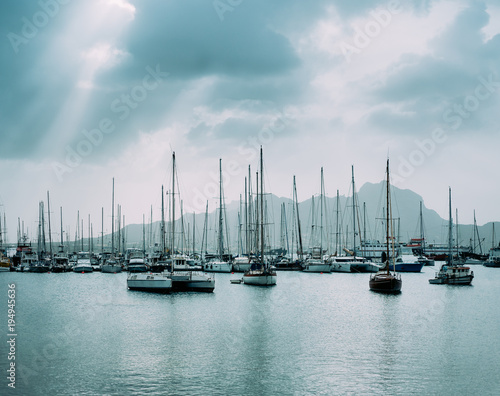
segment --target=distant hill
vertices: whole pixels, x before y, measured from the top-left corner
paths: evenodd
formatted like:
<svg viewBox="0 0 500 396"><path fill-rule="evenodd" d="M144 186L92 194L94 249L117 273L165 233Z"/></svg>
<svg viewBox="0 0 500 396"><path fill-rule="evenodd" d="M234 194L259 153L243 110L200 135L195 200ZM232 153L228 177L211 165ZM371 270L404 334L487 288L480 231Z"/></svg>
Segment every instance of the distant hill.
<svg viewBox="0 0 500 396"><path fill-rule="evenodd" d="M392 209L395 235L399 235L400 241L405 242L420 236L419 215L419 206L421 201L425 236L428 244L436 243L438 244L447 243L448 220L440 217L437 212L426 207L421 196L413 191L392 186ZM357 219L356 230L364 236L366 228L366 239L384 241L385 227L382 219L385 218L384 204L385 200L385 182L375 183L365 183L357 193ZM291 216L293 207L291 199L268 194L266 198L267 206L267 243L274 247L280 247L281 205L285 204L289 244L292 237L292 220ZM304 248L319 243L320 218L319 195L314 196L315 212L315 222L312 218L312 197L299 203L299 210ZM352 247L353 234L352 215L352 196L339 196L339 227L341 231L339 236L342 246ZM336 241L337 197L326 196L323 216L324 244L334 250ZM240 203L233 201L226 205L226 222L232 254L236 254L238 249L238 215ZM127 245L142 248L142 224L129 224L124 229ZM215 250L217 238L216 234L218 210L209 213L207 226L209 251ZM492 222L478 227L483 252L487 252L491 246L492 236ZM193 214L184 215L184 246L192 251L192 234ZM160 222L155 222L151 227L148 223L145 227L146 245L150 246L150 239L159 243L160 239ZM469 246L473 237L473 225L459 225L459 240L461 246ZM205 218L205 213L194 215L196 227L196 251L200 250ZM178 249L182 245L180 234L182 227L181 219L176 219L176 235ZM105 245L110 245L110 236L105 234L104 241ZM100 249L101 241L96 238L94 246ZM244 216L242 216L242 232L244 233ZM314 225L316 238L311 234ZM479 254L479 245L476 241L476 250ZM457 229L454 227L454 240ZM168 222L165 229L170 230ZM328 232L328 242L325 240ZM359 245L359 235L356 243ZM364 208L366 202L366 216Z"/></svg>

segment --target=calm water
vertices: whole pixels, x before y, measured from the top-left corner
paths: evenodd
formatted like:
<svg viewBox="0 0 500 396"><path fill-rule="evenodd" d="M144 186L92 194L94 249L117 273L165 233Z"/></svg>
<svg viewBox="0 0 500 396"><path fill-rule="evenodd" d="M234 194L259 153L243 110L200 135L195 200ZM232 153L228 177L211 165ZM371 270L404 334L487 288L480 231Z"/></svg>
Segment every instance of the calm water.
<svg viewBox="0 0 500 396"><path fill-rule="evenodd" d="M500 391L500 270L474 266L475 278L471 287L430 285L427 280L434 275L434 268L426 266L421 274L403 274L403 293L396 296L379 295L368 290L368 274L336 274L278 273L278 285L272 289L230 284L229 280L242 275L216 274L216 291L212 294L192 294L159 295L127 291L125 274L40 274L0 273L2 335L0 365L4 375L0 383L0 394L27 395L128 395L273 395L336 394L397 395L403 394L454 395L463 394L498 395ZM7 387L7 283L16 283L17 342L16 347L17 378L15 391Z"/></svg>

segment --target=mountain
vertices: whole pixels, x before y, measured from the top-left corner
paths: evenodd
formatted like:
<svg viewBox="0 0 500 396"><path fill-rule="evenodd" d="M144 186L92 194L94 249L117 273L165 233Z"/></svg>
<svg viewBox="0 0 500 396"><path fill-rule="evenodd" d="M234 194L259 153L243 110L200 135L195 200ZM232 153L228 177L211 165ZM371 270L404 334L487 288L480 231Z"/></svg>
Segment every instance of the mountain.
<svg viewBox="0 0 500 396"><path fill-rule="evenodd" d="M400 241L405 242L420 236L419 207L421 201L425 236L427 244L446 244L448 236L448 219L441 218L436 211L426 207L421 196L412 191L391 186L392 213L394 221L394 233L399 236ZM366 230L366 239L385 241L385 227L382 219L385 219L385 183L365 183L356 194L357 220L356 228L363 238ZM285 203L289 245L292 237L292 220L291 215L293 207L291 199L268 194L266 198L267 206L267 243L274 247L280 247L281 205ZM312 197L299 203L299 215L301 223L303 245L305 249L319 243L319 235L313 242L311 234L313 222L318 236L320 224L319 193L314 196L315 210L315 222L312 218ZM339 196L339 224L342 246L352 247L353 242L352 209L352 196ZM329 241L324 237L323 247L329 246L329 250L334 250L336 239L336 197L326 196L323 222L325 235L329 230ZM232 253L236 254L238 250L238 214L241 203L234 201L226 205L226 224ZM127 245L142 248L142 224L129 224L124 229ZM217 238L216 233L218 221L218 209L208 213L208 250L214 252ZM180 236L176 236L178 248L183 244L186 249L192 250L192 234L193 214L185 214L184 219L185 238L183 243ZM482 251L486 253L491 246L492 236L492 222L477 227ZM473 225L459 225L459 241L461 246L470 246L473 238ZM160 239L160 222L154 222L151 229L150 224L145 225L146 245L150 246L150 239L159 243ZM200 250L205 219L205 213L194 215L196 226L196 251ZM182 230L182 220L176 219L176 235ZM110 235L104 235L104 245L110 245ZM94 249L100 250L101 240L96 238ZM480 252L480 246L476 241L476 253ZM242 216L242 233L244 234L244 216ZM166 223L167 234L171 226ZM452 232L456 239L456 226ZM168 234L166 246L170 246ZM296 188L300 197L300 186ZM359 247L359 233L356 242ZM366 202L366 217L364 211Z"/></svg>

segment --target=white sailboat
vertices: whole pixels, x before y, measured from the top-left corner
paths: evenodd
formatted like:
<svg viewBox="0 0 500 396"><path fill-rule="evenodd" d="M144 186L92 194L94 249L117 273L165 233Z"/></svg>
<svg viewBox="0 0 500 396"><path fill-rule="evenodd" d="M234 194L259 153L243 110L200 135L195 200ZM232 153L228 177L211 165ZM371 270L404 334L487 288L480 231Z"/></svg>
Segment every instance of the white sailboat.
<svg viewBox="0 0 500 396"><path fill-rule="evenodd" d="M323 167L321 167L321 182L320 205L320 231L319 246L312 247L311 257L307 258L304 263L303 270L305 272L326 273L330 273L332 268L331 264L323 259L323 219L324 215L323 211L324 207L324 190ZM312 201L312 224L312 239L314 244L314 224L315 220L314 215L314 198Z"/></svg>
<svg viewBox="0 0 500 396"><path fill-rule="evenodd" d="M93 272L93 269L91 263L90 256L90 252L79 252L77 255L77 261L73 268L73 271L77 273L86 273Z"/></svg>
<svg viewBox="0 0 500 396"><path fill-rule="evenodd" d="M115 256L114 247L114 179L113 177L112 190L112 227L111 240L112 242L111 255L107 256L100 270L104 273L118 273L122 272L122 267L118 260Z"/></svg>
<svg viewBox="0 0 500 396"><path fill-rule="evenodd" d="M231 262L224 259L224 220L223 216L224 206L223 204L224 200L222 189L222 161L220 158L219 163L220 174L219 193L219 211L218 234L218 245L217 252L218 256L217 259L209 261L203 264L203 270L206 272L220 272L229 273L233 271L233 266Z"/></svg>
<svg viewBox="0 0 500 396"><path fill-rule="evenodd" d="M260 149L260 202L259 207L260 215L257 222L260 230L260 259L258 262L252 263L251 269L244 273L243 278L243 283L248 285L267 286L276 285L277 279L276 271L270 267L269 263L265 261L264 250L264 223L263 180L263 161L262 146ZM258 176L257 179L257 195L259 198L258 185Z"/></svg>
<svg viewBox="0 0 500 396"><path fill-rule="evenodd" d="M466 285L470 285L474 277L473 271L470 271L470 267L467 267L454 263L453 259L452 242L452 232L453 224L451 208L451 188L449 188L449 223L448 246L448 252L447 263L443 264L433 279L429 279L429 283L434 284Z"/></svg>
<svg viewBox="0 0 500 396"><path fill-rule="evenodd" d="M127 286L130 290L143 291L165 293L170 293L172 290L172 279L166 274L138 273L134 273L128 275L127 282Z"/></svg>
<svg viewBox="0 0 500 396"><path fill-rule="evenodd" d="M183 255L171 255L171 272L165 272L161 275L168 276L172 282L172 291L181 292L185 291L204 292L213 292L215 285L215 279L212 277L200 272L194 271L177 271L176 268L181 268L187 265L187 257ZM172 162L173 166L172 175L172 225L171 252L175 252L175 185L175 178L176 170L175 153L174 151Z"/></svg>

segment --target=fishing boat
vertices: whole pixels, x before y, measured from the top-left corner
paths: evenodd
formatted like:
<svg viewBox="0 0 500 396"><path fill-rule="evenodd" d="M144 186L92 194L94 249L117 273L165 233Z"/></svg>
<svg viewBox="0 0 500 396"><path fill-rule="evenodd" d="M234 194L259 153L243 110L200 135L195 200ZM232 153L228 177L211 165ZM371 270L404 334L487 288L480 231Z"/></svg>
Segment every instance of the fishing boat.
<svg viewBox="0 0 500 396"><path fill-rule="evenodd" d="M128 275L127 281L127 285L128 289L138 291L143 291L161 293L170 293L172 290L172 279L166 274L138 273L134 273Z"/></svg>
<svg viewBox="0 0 500 396"><path fill-rule="evenodd" d="M500 268L500 242L497 247L496 245L495 247L495 223L493 223L492 226L492 246L489 252L489 255L487 260L483 263L482 263L484 267Z"/></svg>
<svg viewBox="0 0 500 396"><path fill-rule="evenodd" d="M429 279L429 283L434 284L466 285L470 285L474 277L474 275L470 268L454 263L452 248L452 232L453 224L451 208L451 188L449 188L449 216L448 253L447 262L441 266L440 270L435 274L435 278Z"/></svg>
<svg viewBox="0 0 500 396"><path fill-rule="evenodd" d="M90 259L90 253L88 252L79 252L77 255L77 261L73 268L73 272L80 273L88 273L93 272L93 270Z"/></svg>
<svg viewBox="0 0 500 396"><path fill-rule="evenodd" d="M219 211L218 234L217 259L207 262L203 264L203 270L206 272L220 272L229 273L233 271L233 263L224 259L225 254L224 249L224 219L223 215L224 211L224 199L222 187L222 161L220 158L219 163L220 178L219 185Z"/></svg>
<svg viewBox="0 0 500 396"><path fill-rule="evenodd" d="M260 216L258 215L257 222L260 232L260 257L257 258L259 262L252 263L250 270L244 273L243 278L243 283L248 285L267 286L277 285L277 275L275 270L265 261L264 250L264 217L263 184L263 159L262 146L260 149L260 195L259 197L258 184L258 174L257 177L257 195L260 199L259 209L256 213L260 212Z"/></svg>
<svg viewBox="0 0 500 396"><path fill-rule="evenodd" d="M394 267L394 259L393 262L393 272L390 271L390 258L395 256L389 254L391 241L393 242L392 234L390 231L390 223L392 226L392 216L390 216L391 207L390 192L389 165L389 159L387 159L387 163L386 172L387 176L386 189L386 241L385 264L385 268L370 276L369 285L370 290L373 291L383 293L401 293L402 281L400 274L396 273ZM392 250L394 251L394 246L392 246Z"/></svg>

